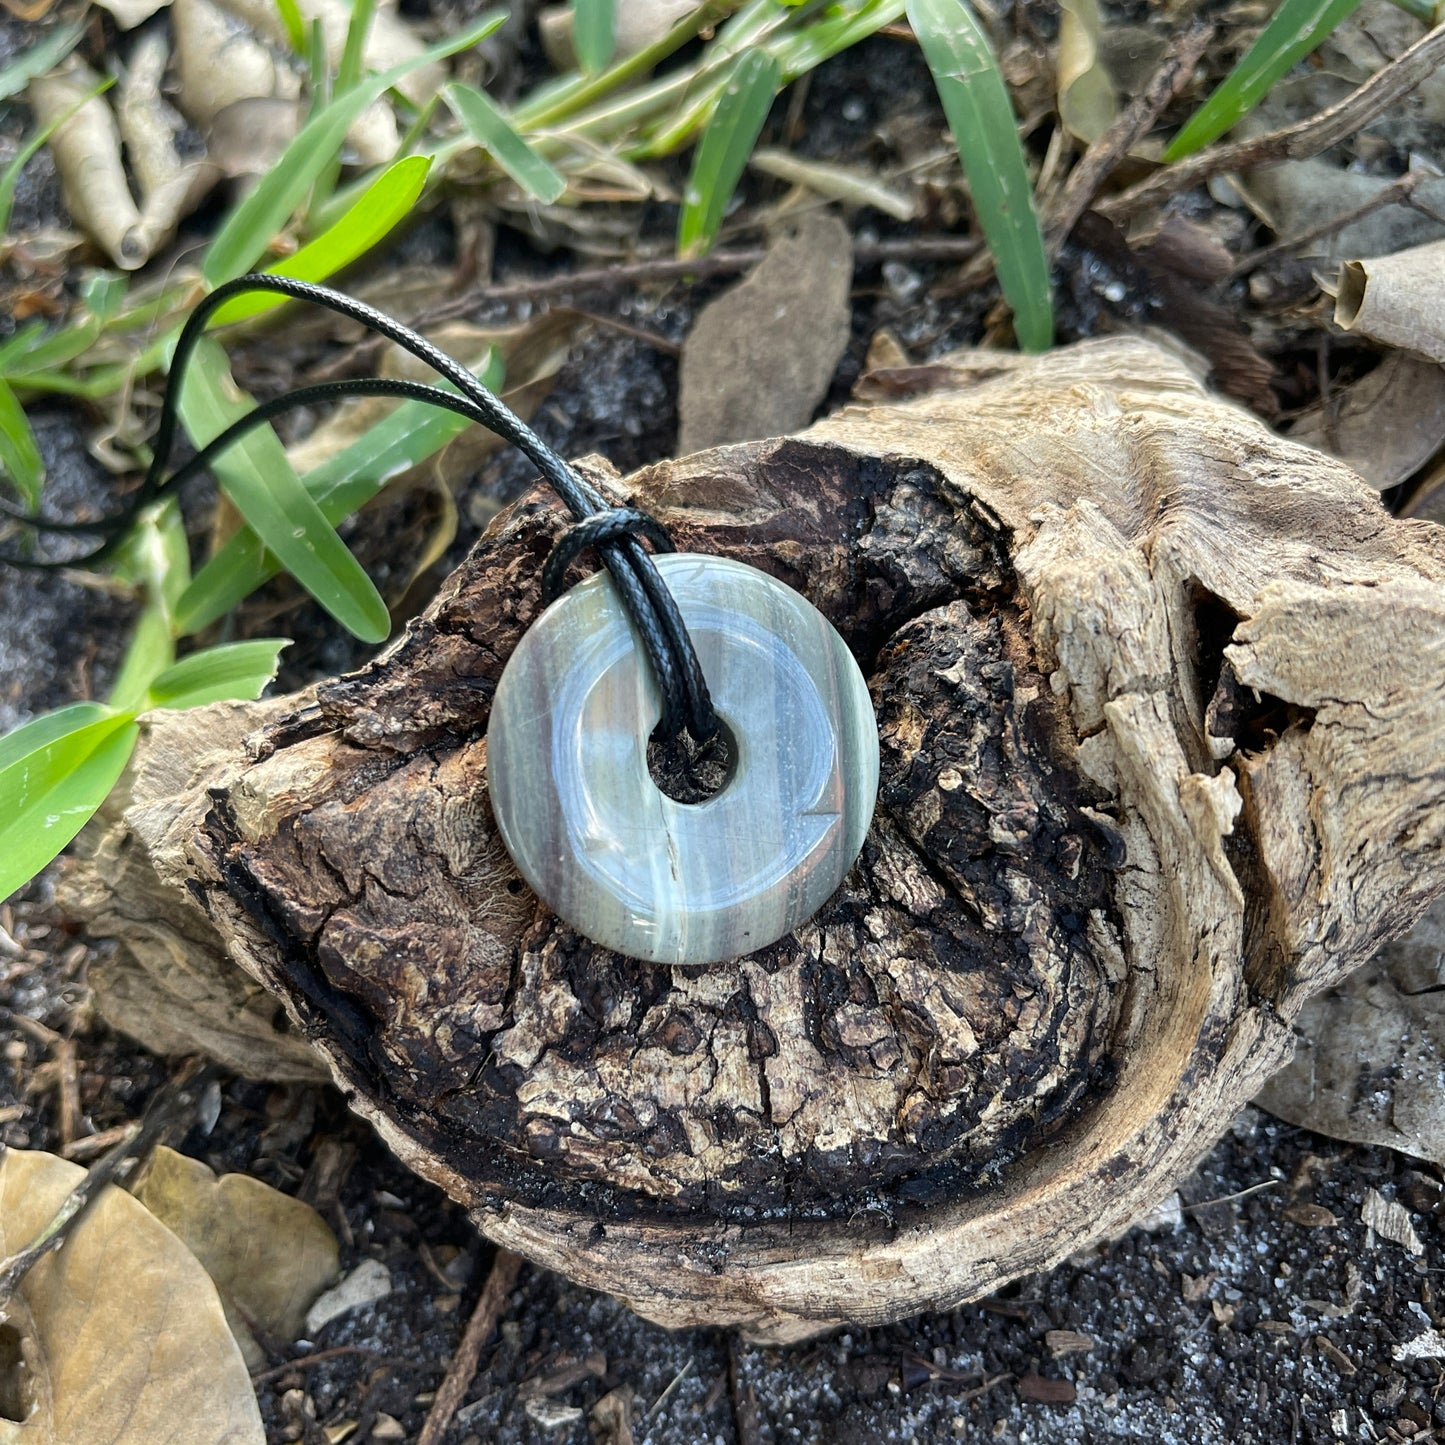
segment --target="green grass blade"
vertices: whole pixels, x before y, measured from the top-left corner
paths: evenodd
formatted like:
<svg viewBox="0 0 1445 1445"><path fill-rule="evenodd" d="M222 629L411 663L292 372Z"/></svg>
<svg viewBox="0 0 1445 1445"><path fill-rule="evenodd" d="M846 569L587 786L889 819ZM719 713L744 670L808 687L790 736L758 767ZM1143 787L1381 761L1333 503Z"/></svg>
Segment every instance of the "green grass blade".
<svg viewBox="0 0 1445 1445"><path fill-rule="evenodd" d="M116 569L118 577L143 585L147 601L140 613L109 697L112 708L137 710L152 680L175 661L173 608L190 580L189 546L178 504L171 498L145 509L121 550Z"/></svg>
<svg viewBox="0 0 1445 1445"><path fill-rule="evenodd" d="M1300 60L1319 46L1358 6L1362 0L1285 0L1239 62L1184 126L1163 153L1163 160L1168 163L1199 150L1235 125L1259 103L1275 83Z"/></svg>
<svg viewBox="0 0 1445 1445"><path fill-rule="evenodd" d="M425 185L431 165L430 157L412 156L397 162L380 175L335 224L283 261L266 269L271 274L309 281L324 281L379 243L410 214ZM286 304L286 298L275 294L258 293L240 296L222 306L212 318L211 326L221 326L259 315Z"/></svg>
<svg viewBox="0 0 1445 1445"><path fill-rule="evenodd" d="M301 481L330 524L338 524L382 489L386 482L436 453L471 424L467 419L420 402L405 401L351 444L307 473ZM200 570L176 607L176 626L182 635L195 632L223 616L282 569L256 533L247 527L228 540ZM502 364L495 351L492 360L477 375L493 391L501 390Z"/></svg>
<svg viewBox="0 0 1445 1445"><path fill-rule="evenodd" d="M582 69L589 75L599 73L610 62L615 46L616 10L615 0L570 0L573 23L573 46Z"/></svg>
<svg viewBox="0 0 1445 1445"><path fill-rule="evenodd" d="M36 751L81 728L114 715L110 708L95 702L73 704L39 716L0 738L0 772L22 757Z"/></svg>
<svg viewBox="0 0 1445 1445"><path fill-rule="evenodd" d="M366 642L381 642L389 634L389 612L375 587L300 482L273 430L262 426L239 441L213 468L221 487L284 568L336 620ZM253 407L234 386L224 351L213 340L203 339L194 353L180 405L181 417L193 442L200 447Z"/></svg>
<svg viewBox="0 0 1445 1445"><path fill-rule="evenodd" d="M23 499L28 509L33 511L38 507L44 476L43 460L27 417L14 392L4 381L0 381L0 465L6 478Z"/></svg>
<svg viewBox="0 0 1445 1445"><path fill-rule="evenodd" d="M7 897L31 879L71 841L109 794L130 756L139 730L129 714L119 713L82 724L27 751L0 771L0 898Z"/></svg>
<svg viewBox="0 0 1445 1445"><path fill-rule="evenodd" d="M964 0L908 0L907 13L931 71L960 156L979 224L992 254L1005 298L1014 310L1015 331L1022 350L1042 351L1052 343L1053 327L1048 262L1032 198L1026 164L1005 82L984 34Z"/></svg>
<svg viewBox="0 0 1445 1445"><path fill-rule="evenodd" d="M460 82L454 82L446 87L444 93L448 105L471 136L519 186L546 203L555 202L566 190L566 179L531 147L511 125L503 113L484 92Z"/></svg>
<svg viewBox="0 0 1445 1445"><path fill-rule="evenodd" d="M276 7L287 35L288 42L293 53L298 56L302 55L307 46L307 34L306 25L296 0L276 0Z"/></svg>
<svg viewBox="0 0 1445 1445"><path fill-rule="evenodd" d="M29 137L0 174L0 234L8 231L14 198L20 177L25 167L45 143L89 101L110 88L114 81L108 77Z"/></svg>
<svg viewBox="0 0 1445 1445"><path fill-rule="evenodd" d="M363 71L363 54L366 41L376 11L376 0L353 0L353 7L333 90L333 96L339 96L347 92L360 81Z"/></svg>
<svg viewBox="0 0 1445 1445"><path fill-rule="evenodd" d="M727 204L733 194L768 115L780 84L780 67L772 54L761 49L748 51L740 59L720 95L715 110L697 146L685 191L678 232L678 252L685 257L698 256L709 249L721 224Z"/></svg>
<svg viewBox="0 0 1445 1445"><path fill-rule="evenodd" d="M146 694L143 706L182 709L228 699L252 700L258 696L275 675L280 651L291 641L285 638L265 638L202 649L179 661L155 678Z"/></svg>
<svg viewBox="0 0 1445 1445"><path fill-rule="evenodd" d="M79 42L85 31L85 23L82 19L59 27L44 39L18 57L0 73L0 101L7 100L23 91L31 79L45 74L61 62Z"/></svg>
<svg viewBox="0 0 1445 1445"><path fill-rule="evenodd" d="M380 74L369 76L310 118L252 192L230 215L209 245L201 272L212 287L250 270L281 231L341 149L347 132L358 117L393 85L417 67L471 47L500 27L507 15L494 10L463 32Z"/></svg>

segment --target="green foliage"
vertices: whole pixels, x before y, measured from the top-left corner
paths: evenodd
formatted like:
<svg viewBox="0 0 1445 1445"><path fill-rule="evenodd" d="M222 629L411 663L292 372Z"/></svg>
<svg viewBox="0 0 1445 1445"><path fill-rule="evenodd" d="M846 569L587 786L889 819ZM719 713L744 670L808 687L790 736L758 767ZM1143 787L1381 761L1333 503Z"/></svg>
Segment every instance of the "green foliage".
<svg viewBox="0 0 1445 1445"><path fill-rule="evenodd" d="M1013 308L1016 334L1024 351L1042 351L1052 344L1053 327L1049 269L1017 126L1003 77L988 42L965 0L908 0L908 14L931 71L960 156L978 221L991 251L1005 298Z"/></svg>
<svg viewBox="0 0 1445 1445"><path fill-rule="evenodd" d="M405 401L349 445L304 475L302 483L329 523L338 524L380 491L387 481L432 456L470 424L464 417L415 401ZM202 568L178 600L176 623L181 634L197 631L220 618L281 570L281 564L249 526L230 538ZM503 373L500 358L495 354L477 375L494 392L501 388Z"/></svg>
<svg viewBox="0 0 1445 1445"><path fill-rule="evenodd" d="M302 485L280 441L268 425L249 433L213 464L217 480L244 519L303 588L342 625L366 642L382 642L388 634L391 620L380 594ZM194 445L202 446L254 407L233 382L225 353L215 341L203 338L194 353L178 410Z"/></svg>
<svg viewBox="0 0 1445 1445"><path fill-rule="evenodd" d="M302 280L323 281L356 260L390 234L410 214L422 192L432 165L429 157L411 156L396 162L382 173L336 223L280 263L267 268L268 273ZM269 312L285 304L286 297L264 292L236 297L221 307L212 318L212 326L222 326Z"/></svg>
<svg viewBox="0 0 1445 1445"><path fill-rule="evenodd" d="M10 386L0 380L0 463L4 477L21 496L28 508L33 510L38 506L43 482L43 462L30 423Z"/></svg>
<svg viewBox="0 0 1445 1445"><path fill-rule="evenodd" d="M301 55L305 49L307 42L307 32L304 19L295 0L276 0L276 7L286 31L288 40L294 54Z"/></svg>
<svg viewBox="0 0 1445 1445"><path fill-rule="evenodd" d="M710 248L776 96L781 78L778 60L767 50L753 49L743 54L723 87L712 116L697 147L683 199L678 232L678 252L685 257L699 256Z"/></svg>
<svg viewBox="0 0 1445 1445"><path fill-rule="evenodd" d="M1167 163L1193 153L1230 129L1262 100L1274 84L1298 62L1314 50L1357 9L1362 0L1285 0L1236 66L1185 125L1164 152L1163 158Z"/></svg>
<svg viewBox="0 0 1445 1445"><path fill-rule="evenodd" d="M452 82L444 92L447 103L471 136L519 186L545 203L556 202L566 190L567 182L513 127L502 112L483 91L460 82Z"/></svg>
<svg viewBox="0 0 1445 1445"><path fill-rule="evenodd" d="M573 44L579 62L584 72L594 74L601 71L611 59L615 44L616 12L615 0L571 0L571 10L573 21Z"/></svg>
<svg viewBox="0 0 1445 1445"><path fill-rule="evenodd" d="M287 639L265 638L217 646L200 650L175 663L155 677L147 691L144 708L186 709L221 700L257 697L275 675L280 652L288 643Z"/></svg>
<svg viewBox="0 0 1445 1445"><path fill-rule="evenodd" d="M0 771L0 897L8 896L50 862L76 834L109 794L130 756L139 729L129 713L103 710L98 717L89 712L76 719L74 709L67 709L75 724L57 731L55 715L39 719L4 740L8 754L19 754Z"/></svg>
<svg viewBox="0 0 1445 1445"><path fill-rule="evenodd" d="M505 20L505 12L493 11L461 33L384 72L364 78L309 119L248 197L229 215L209 245L202 267L203 277L212 287L246 272L258 262L304 200L316 181L339 155L348 131L361 114L401 79L420 66L470 47L497 30Z"/></svg>

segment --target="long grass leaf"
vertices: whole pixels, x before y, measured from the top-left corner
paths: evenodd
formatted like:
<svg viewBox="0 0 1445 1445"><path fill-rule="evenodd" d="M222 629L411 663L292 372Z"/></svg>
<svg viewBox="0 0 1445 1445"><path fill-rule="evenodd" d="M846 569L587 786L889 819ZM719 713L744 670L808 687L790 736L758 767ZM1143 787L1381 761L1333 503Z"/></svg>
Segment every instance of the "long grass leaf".
<svg viewBox="0 0 1445 1445"><path fill-rule="evenodd" d="M338 524L377 493L390 480L433 455L471 424L467 419L421 402L405 401L348 446L305 474L301 481L330 523ZM176 627L182 635L193 633L220 618L281 570L277 561L254 531L246 527L223 544L198 572L176 607ZM477 375L493 392L501 389L502 365L497 353Z"/></svg>
<svg viewBox="0 0 1445 1445"><path fill-rule="evenodd" d="M308 120L253 191L230 215L209 245L201 272L212 287L251 268L282 229L318 179L339 153L349 128L365 110L412 70L472 46L500 27L507 17L503 10L490 12L461 33L384 72L369 76Z"/></svg>
<svg viewBox="0 0 1445 1445"><path fill-rule="evenodd" d="M38 506L44 477L43 460L26 414L9 385L0 380L0 465L4 475L32 511Z"/></svg>
<svg viewBox="0 0 1445 1445"><path fill-rule="evenodd" d="M269 427L261 427L241 439L213 468L222 489L286 570L332 616L355 635L369 642L382 642L389 632L389 613L375 587L300 482L279 440ZM200 447L252 407L235 389L225 354L216 342L206 338L196 348L180 405L181 417L194 443Z"/></svg>
<svg viewBox="0 0 1445 1445"><path fill-rule="evenodd" d="M685 191L678 232L678 251L684 258L700 255L710 247L720 227L727 204L734 192L770 110L780 84L779 63L769 51L758 49L743 54L722 90L715 109L698 144Z"/></svg>
<svg viewBox="0 0 1445 1445"><path fill-rule="evenodd" d="M267 269L267 273L309 281L323 281L374 247L409 216L425 185L431 165L430 157L414 156L397 161L378 177L338 221L286 259ZM285 304L287 298L274 294L256 293L237 297L217 310L210 325L221 326L262 314Z"/></svg>
<svg viewBox="0 0 1445 1445"><path fill-rule="evenodd" d="M139 729L128 713L119 713L91 721L51 739L15 759L0 772L0 899L8 896L32 878L70 842L109 794L132 752Z"/></svg>
<svg viewBox="0 0 1445 1445"><path fill-rule="evenodd" d="M83 18L58 27L38 43L20 55L0 73L0 100L6 100L20 93L33 78L45 74L59 64L79 42L85 32L85 22Z"/></svg>
<svg viewBox="0 0 1445 1445"><path fill-rule="evenodd" d="M189 544L178 505L173 497L145 509L127 539L116 564L117 576L142 585L147 596L110 693L110 705L119 709L137 709L153 679L175 661L174 607L190 580Z"/></svg>
<svg viewBox="0 0 1445 1445"><path fill-rule="evenodd" d="M1276 82L1299 61L1319 46L1358 6L1362 0L1285 0L1239 62L1184 126L1163 153L1163 159L1170 163L1203 147L1234 126L1260 102Z"/></svg>
<svg viewBox="0 0 1445 1445"><path fill-rule="evenodd" d="M963 0L909 0L907 13L933 77L960 156L979 224L992 254L1005 298L1013 308L1016 334L1023 350L1040 352L1052 343L1053 327L1048 262L1032 198L1026 164L1006 86L996 60L973 13Z"/></svg>
<svg viewBox="0 0 1445 1445"><path fill-rule="evenodd" d="M266 638L206 648L188 655L155 678L145 696L144 706L182 709L228 699L253 700L275 676L280 652L291 640L284 638Z"/></svg>
<svg viewBox="0 0 1445 1445"><path fill-rule="evenodd" d="M25 755L36 752L68 734L113 715L113 710L100 703L85 702L74 704L43 714L0 738L0 772Z"/></svg>
<svg viewBox="0 0 1445 1445"><path fill-rule="evenodd" d="M503 113L484 92L459 81L446 86L444 93L447 103L472 137L519 186L545 203L555 202L566 190L566 179L531 147L511 125Z"/></svg>
<svg viewBox="0 0 1445 1445"><path fill-rule="evenodd" d="M276 7L286 33L293 54L300 56L306 48L307 36L306 26L296 0L276 0Z"/></svg>
<svg viewBox="0 0 1445 1445"><path fill-rule="evenodd" d="M367 37L376 12L376 0L353 0L352 12L348 27L333 89L333 95L340 96L348 91L360 81L363 69L363 54Z"/></svg>
<svg viewBox="0 0 1445 1445"><path fill-rule="evenodd" d="M573 25L573 46L583 71L589 74L600 72L611 59L615 45L616 13L615 0L570 0Z"/></svg>

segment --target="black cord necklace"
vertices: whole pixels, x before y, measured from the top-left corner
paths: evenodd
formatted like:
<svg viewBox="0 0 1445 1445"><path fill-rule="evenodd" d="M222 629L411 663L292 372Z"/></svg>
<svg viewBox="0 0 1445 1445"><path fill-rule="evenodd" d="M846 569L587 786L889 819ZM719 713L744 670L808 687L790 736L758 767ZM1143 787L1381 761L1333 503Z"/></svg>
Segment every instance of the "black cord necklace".
<svg viewBox="0 0 1445 1445"><path fill-rule="evenodd" d="M93 522L69 523L36 519L0 503L0 513L47 532L100 535L106 539L91 551L58 563L5 557L11 565L42 569L97 564L115 551L136 515L164 489L195 477L245 434L288 410L356 396L388 396L423 401L465 416L516 446L533 462L576 520L544 564L544 601L554 600L570 563L595 546L612 576L644 650L663 701L662 736L675 740L685 729L699 744L714 736L718 724L692 642L676 606L638 537L646 537L661 551L675 550L662 524L635 509L614 507L465 367L410 328L365 303L326 286L272 275L251 274L221 285L194 308L178 338L161 407L152 461L138 490L120 514ZM177 438L179 396L188 363L212 315L232 297L265 290L328 308L395 342L453 384L458 393L416 382L365 378L325 383L297 390L262 404L230 426L172 474L166 474Z"/></svg>
<svg viewBox="0 0 1445 1445"><path fill-rule="evenodd" d="M59 562L4 558L22 567L68 567L102 560L112 553L139 512L165 489L199 474L240 437L288 409L357 396L395 397L439 406L474 421L516 446L532 461L575 518L543 562L542 610L507 661L487 720L487 788L498 831L521 875L556 913L586 936L620 953L665 964L711 964L765 947L805 923L835 891L859 855L876 800L880 752L871 700L858 666L835 630L806 599L768 574L723 557L677 553L663 525L639 509L612 505L463 366L417 333L374 308L328 287L261 273L223 284L196 306L176 342L149 469L122 513L90 523L49 522L0 504L0 512L43 531L101 538L89 553ZM352 379L305 387L258 406L169 474L185 370L212 314L228 300L249 291L269 291L332 309L404 348L457 389L391 379ZM666 796L651 775L647 746L654 737L677 744L727 746L730 771L715 794L693 802ZM566 570L583 551L596 548L607 569L564 592Z"/></svg>

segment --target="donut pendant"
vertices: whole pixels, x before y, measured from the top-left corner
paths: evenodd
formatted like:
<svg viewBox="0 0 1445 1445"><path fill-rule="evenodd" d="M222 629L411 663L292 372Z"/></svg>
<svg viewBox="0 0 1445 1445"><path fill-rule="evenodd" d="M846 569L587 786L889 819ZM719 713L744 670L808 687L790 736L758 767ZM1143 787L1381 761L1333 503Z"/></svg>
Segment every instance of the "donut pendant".
<svg viewBox="0 0 1445 1445"><path fill-rule="evenodd" d="M668 965L699 965L730 959L767 946L806 922L834 892L858 857L873 812L879 778L879 745L873 708L861 671L835 629L803 596L755 567L698 553L654 557L692 638L718 715L730 736L733 763L720 790L703 802L681 803L665 795L649 773L647 743L661 715L660 697L611 580L601 571L562 595L525 633L499 680L488 729L488 783L500 834L522 877L560 917L591 940L624 955Z"/></svg>

